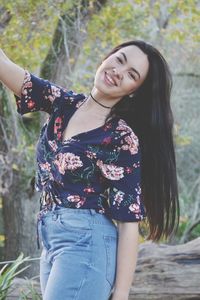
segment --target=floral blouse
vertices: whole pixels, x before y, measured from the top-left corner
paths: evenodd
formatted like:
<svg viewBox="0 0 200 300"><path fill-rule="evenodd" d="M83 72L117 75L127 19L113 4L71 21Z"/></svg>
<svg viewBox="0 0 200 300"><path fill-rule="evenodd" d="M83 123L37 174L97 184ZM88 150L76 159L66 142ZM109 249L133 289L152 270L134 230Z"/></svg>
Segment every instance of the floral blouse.
<svg viewBox="0 0 200 300"><path fill-rule="evenodd" d="M99 213L103 214L112 219L129 222L134 222L142 220L145 216L145 210L141 200L141 171L140 166L141 154L138 139L131 128L126 123L126 122L118 117L113 118L100 127L75 135L71 138L63 141L63 132L73 114L87 98L84 94L77 94L72 91L68 91L45 80L39 78L26 71L21 93L21 97L16 97L17 105L17 111L22 115L29 112L39 111L46 111L49 115L48 120L42 127L36 149L37 168L35 189L41 192L41 210L46 209L54 203L68 208L87 209L94 209Z"/></svg>

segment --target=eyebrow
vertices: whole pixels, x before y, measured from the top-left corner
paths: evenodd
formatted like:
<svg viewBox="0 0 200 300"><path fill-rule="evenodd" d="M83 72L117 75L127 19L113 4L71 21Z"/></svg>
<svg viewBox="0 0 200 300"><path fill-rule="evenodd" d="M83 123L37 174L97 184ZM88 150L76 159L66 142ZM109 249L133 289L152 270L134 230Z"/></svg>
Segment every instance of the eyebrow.
<svg viewBox="0 0 200 300"><path fill-rule="evenodd" d="M140 74L135 68L131 67L131 71L132 70L137 74L139 78L141 78ZM122 54L125 61L127 64L127 58L124 52L120 52L120 54Z"/></svg>

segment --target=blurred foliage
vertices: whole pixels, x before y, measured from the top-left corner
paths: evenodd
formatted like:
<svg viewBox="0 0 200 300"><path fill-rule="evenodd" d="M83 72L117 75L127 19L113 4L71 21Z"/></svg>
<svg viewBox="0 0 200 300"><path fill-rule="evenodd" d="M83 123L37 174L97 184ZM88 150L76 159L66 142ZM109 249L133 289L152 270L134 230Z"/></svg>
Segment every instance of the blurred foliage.
<svg viewBox="0 0 200 300"><path fill-rule="evenodd" d="M36 0L38 1L30 0L18 0L14 1L10 0L2 0L1 5L5 10L9 11L11 18L9 25L5 27L0 37L0 44L8 56L15 62L31 70L40 67L46 55L51 44L52 38L56 25L61 13L64 12L74 4L74 1L48 0L49 1Z"/></svg>
<svg viewBox="0 0 200 300"><path fill-rule="evenodd" d="M192 142L192 138L189 136L181 134L180 131L181 130L180 125L176 124L175 123L174 130L174 136L176 145L182 146L186 146L191 144Z"/></svg>
<svg viewBox="0 0 200 300"><path fill-rule="evenodd" d="M32 281L28 279L27 280L26 291L24 291L23 288L20 294L19 300L26 300L30 299L35 300L42 300L42 296L38 293L34 285L33 281ZM28 287L28 292L27 290Z"/></svg>
<svg viewBox="0 0 200 300"><path fill-rule="evenodd" d="M180 222L180 223L178 231L176 235L177 236L177 240L181 239L184 233L191 224L192 226L192 224L188 218L189 217L182 217L181 215ZM195 226L193 230L191 232L188 237L188 241L192 240L199 237L200 235L200 224L196 226Z"/></svg>
<svg viewBox="0 0 200 300"><path fill-rule="evenodd" d="M174 45L180 44L191 53L196 53L200 39L199 24L199 19L200 11L196 1L180 1L174 0L164 1L148 0L144 1L140 0L135 1L127 0L116 0L112 1L108 1L108 5L104 6L100 14L94 15L88 25L88 37L83 46L83 50L74 75L74 88L86 92L89 84L91 86L93 82L94 71L94 67L98 65L108 51L118 44L128 40L137 39L143 39L150 43L157 44L157 47L166 55L170 57L174 51L173 55L176 55L177 51ZM170 45L168 50L166 46L167 42ZM163 41L165 42L163 46Z"/></svg>
<svg viewBox="0 0 200 300"><path fill-rule="evenodd" d="M0 271L0 299L2 300L7 299L8 291L11 285L14 278L19 274L29 267L30 266L27 266L19 270L18 269L20 265L24 263L27 259L29 257L25 258L24 259L22 252L17 259L16 259L9 267L8 264L4 265L2 269Z"/></svg>
<svg viewBox="0 0 200 300"><path fill-rule="evenodd" d="M12 287L13 280L20 274L30 266L30 265L27 266L20 269L19 268L22 264L28 261L29 257L24 257L23 253L21 253L15 261L9 265L10 264L5 264L0 271L0 299L2 300L13 297L9 294L12 293L14 289L14 287ZM42 298L41 296L36 289L35 285L35 281L32 280L35 278L28 279L27 277L25 283L23 287L20 287L20 294L18 300L26 300L30 299L35 300L41 300Z"/></svg>

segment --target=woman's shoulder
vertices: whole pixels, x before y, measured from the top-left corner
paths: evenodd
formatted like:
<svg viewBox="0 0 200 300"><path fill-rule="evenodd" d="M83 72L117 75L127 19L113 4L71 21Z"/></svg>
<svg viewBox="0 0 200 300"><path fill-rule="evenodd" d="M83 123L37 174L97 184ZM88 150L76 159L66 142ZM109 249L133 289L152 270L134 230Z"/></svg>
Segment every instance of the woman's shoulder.
<svg viewBox="0 0 200 300"><path fill-rule="evenodd" d="M130 154L133 155L138 154L140 151L139 140L133 129L128 125L126 121L118 117L117 117L112 120L111 125L110 122L107 126L107 132L104 136L103 141L102 139L101 146L103 147L103 151L106 153L114 153L118 156L119 155L126 155L126 156ZM108 125L110 125L110 129L109 127Z"/></svg>
<svg viewBox="0 0 200 300"><path fill-rule="evenodd" d="M78 93L73 90L69 90L65 89L64 98L67 100L67 104L73 105L77 108L79 108L83 102L84 102L87 97L84 93Z"/></svg>
<svg viewBox="0 0 200 300"><path fill-rule="evenodd" d="M114 139L121 145L128 143L130 144L131 143L135 145L137 147L139 147L139 139L135 132L134 131L127 123L124 119L119 118L116 124L115 131L115 136L118 137Z"/></svg>

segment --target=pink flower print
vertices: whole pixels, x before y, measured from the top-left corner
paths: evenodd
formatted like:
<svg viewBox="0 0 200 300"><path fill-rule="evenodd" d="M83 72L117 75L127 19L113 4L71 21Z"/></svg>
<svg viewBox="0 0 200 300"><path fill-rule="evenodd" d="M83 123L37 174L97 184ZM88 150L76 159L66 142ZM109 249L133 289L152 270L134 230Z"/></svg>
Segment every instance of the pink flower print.
<svg viewBox="0 0 200 300"><path fill-rule="evenodd" d="M62 138L61 137L61 132L62 124L63 120L62 117L58 117L55 119L54 130L54 134L56 134L58 139Z"/></svg>
<svg viewBox="0 0 200 300"><path fill-rule="evenodd" d="M96 158L96 153L95 153L91 151L86 150L85 152L87 157L91 159Z"/></svg>
<svg viewBox="0 0 200 300"><path fill-rule="evenodd" d="M133 155L138 153L138 140L137 136L135 136L132 132L131 134L125 137L124 139L126 143L127 144L122 145L122 149L125 150L129 150L132 156Z"/></svg>
<svg viewBox="0 0 200 300"><path fill-rule="evenodd" d="M31 109L35 107L35 102L33 100L29 100L27 103L28 108Z"/></svg>
<svg viewBox="0 0 200 300"><path fill-rule="evenodd" d="M110 144L112 139L111 137L107 137L103 139L102 144Z"/></svg>
<svg viewBox="0 0 200 300"><path fill-rule="evenodd" d="M80 207L85 203L86 199L82 197L81 197L78 195L71 195L67 197L67 200L70 202L76 203L76 205L74 205L78 208Z"/></svg>
<svg viewBox="0 0 200 300"><path fill-rule="evenodd" d="M30 72L29 74L26 70L24 82L22 89L22 90L21 94L26 96L28 93L28 89L31 89L32 87L31 77Z"/></svg>
<svg viewBox="0 0 200 300"><path fill-rule="evenodd" d="M22 90L22 94L25 95L26 95L27 89L30 88L28 89L32 88L33 85L31 81L31 75L30 73L26 71L25 74L24 82ZM24 92L26 93L23 93Z"/></svg>
<svg viewBox="0 0 200 300"><path fill-rule="evenodd" d="M124 120L120 119L118 122L118 125L116 129L122 131L124 131L123 135L124 134L128 132L130 132L130 128Z"/></svg>
<svg viewBox="0 0 200 300"><path fill-rule="evenodd" d="M31 81L29 82L24 83L22 91L22 94L26 96L28 95L28 89L31 89L32 87L32 82Z"/></svg>
<svg viewBox="0 0 200 300"><path fill-rule="evenodd" d="M45 171L49 171L50 173L51 169L51 165L47 162L43 164L39 164L39 165L41 169L41 170Z"/></svg>
<svg viewBox="0 0 200 300"><path fill-rule="evenodd" d="M84 192L89 193L95 192L94 189L95 188L90 187L86 187L85 189L84 187Z"/></svg>
<svg viewBox="0 0 200 300"><path fill-rule="evenodd" d="M140 206L136 203L134 203L130 205L129 208L130 211L136 214L139 214L140 212Z"/></svg>
<svg viewBox="0 0 200 300"><path fill-rule="evenodd" d="M130 151L132 155L138 153L138 144L139 146L138 138L124 120L120 119L118 122L117 130L123 131L121 132L121 136L122 136L128 133L130 134L126 136L125 136L124 140L126 143L127 144L123 144L124 142L122 141L120 142L124 145L122 145L122 149L124 150L128 150Z"/></svg>
<svg viewBox="0 0 200 300"><path fill-rule="evenodd" d="M129 147L129 150L132 155L138 153L138 139L136 135L135 135L132 131L130 135L125 137L125 141L126 141Z"/></svg>
<svg viewBox="0 0 200 300"><path fill-rule="evenodd" d="M104 131L106 131L110 129L111 127L112 129L112 123L110 122L108 123L106 123L103 128Z"/></svg>
<svg viewBox="0 0 200 300"><path fill-rule="evenodd" d="M72 170L72 171L78 168L83 166L83 165L82 161L81 161L79 156L74 155L73 153L68 152L66 153L60 153L57 155L56 156L56 160L54 162L55 165L57 165L59 172L64 175L66 170Z"/></svg>
<svg viewBox="0 0 200 300"><path fill-rule="evenodd" d="M79 202L80 200L80 196L78 195L71 195L67 197L67 200L70 202Z"/></svg>
<svg viewBox="0 0 200 300"><path fill-rule="evenodd" d="M58 147L55 140L50 141L52 140L50 140L48 141L50 146L54 152L56 152Z"/></svg>
<svg viewBox="0 0 200 300"><path fill-rule="evenodd" d="M52 95L56 98L61 96L61 92L60 88L59 88L55 86L51 85L51 89Z"/></svg>
<svg viewBox="0 0 200 300"><path fill-rule="evenodd" d="M120 191L118 191L115 195L113 203L113 205L117 204L119 206L121 202L122 202L124 197L124 193Z"/></svg>
<svg viewBox="0 0 200 300"><path fill-rule="evenodd" d="M53 85L51 85L51 89L48 89L48 92L49 94L47 98L48 98L50 102L53 102L56 98L61 96L61 90L57 87Z"/></svg>
<svg viewBox="0 0 200 300"><path fill-rule="evenodd" d="M101 214L105 214L105 210L106 209L102 208L97 211Z"/></svg>
<svg viewBox="0 0 200 300"><path fill-rule="evenodd" d="M121 141L122 145L122 147L121 148L126 151L127 150L129 150L129 146L125 144L123 146L123 141ZM120 149L119 148L119 150L120 150Z"/></svg>
<svg viewBox="0 0 200 300"><path fill-rule="evenodd" d="M76 204L76 208L81 208L79 207L83 206L84 202L85 204L85 199L84 198L80 198L82 199Z"/></svg>
<svg viewBox="0 0 200 300"><path fill-rule="evenodd" d="M57 128L60 128L62 123L62 118L61 117L57 117L55 120L55 124Z"/></svg>
<svg viewBox="0 0 200 300"><path fill-rule="evenodd" d="M100 170L101 170L103 175L108 179L113 180L119 180L124 177L124 169L123 167L119 167L113 164L102 164L104 163L100 160L97 160L97 166L99 166Z"/></svg>
<svg viewBox="0 0 200 300"><path fill-rule="evenodd" d="M133 172L133 168L129 167L125 167L125 173L130 174Z"/></svg>

